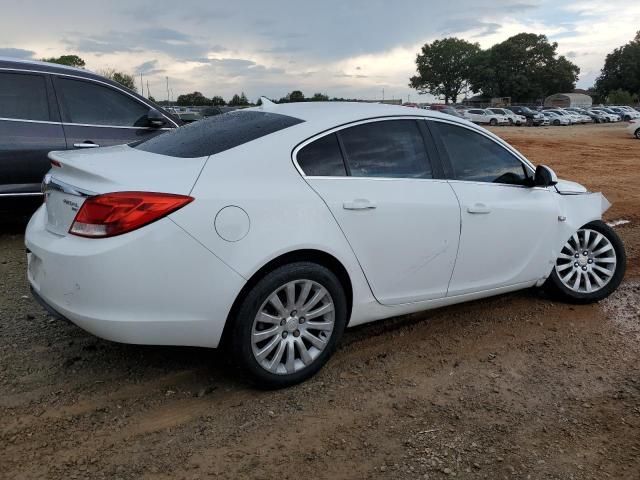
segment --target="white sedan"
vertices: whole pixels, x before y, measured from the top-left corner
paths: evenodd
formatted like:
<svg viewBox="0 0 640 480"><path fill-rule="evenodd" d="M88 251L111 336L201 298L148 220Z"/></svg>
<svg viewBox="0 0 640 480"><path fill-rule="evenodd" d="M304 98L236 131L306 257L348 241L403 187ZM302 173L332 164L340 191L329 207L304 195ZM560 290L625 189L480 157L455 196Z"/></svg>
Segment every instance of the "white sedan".
<svg viewBox="0 0 640 480"><path fill-rule="evenodd" d="M481 124L485 124L493 126L500 125L505 125L509 124L509 120L507 116L494 113L490 110L486 109L469 109L464 112L464 117L471 121L475 123Z"/></svg>
<svg viewBox="0 0 640 480"><path fill-rule="evenodd" d="M640 120L632 120L630 121L629 122L629 126L627 127L627 131L632 135L637 138L640 139Z"/></svg>
<svg viewBox="0 0 640 480"><path fill-rule="evenodd" d="M536 167L499 137L465 120L427 110L372 104L328 102L275 105L263 99L263 106L212 117L135 144L81 151L50 152L52 167L43 184L46 202L32 217L27 228L28 279L34 294L48 309L96 335L116 342L213 347L224 345L254 381L270 387L288 386L312 376L328 360L346 327L526 288L544 285L559 298L578 303L594 302L609 296L621 282L626 266L625 250L617 234L600 220L609 203L604 197L570 181L559 181L547 166Z"/></svg>
<svg viewBox="0 0 640 480"><path fill-rule="evenodd" d="M541 113L549 120L549 124L555 126L566 126L572 124L569 118L554 111L545 110Z"/></svg>

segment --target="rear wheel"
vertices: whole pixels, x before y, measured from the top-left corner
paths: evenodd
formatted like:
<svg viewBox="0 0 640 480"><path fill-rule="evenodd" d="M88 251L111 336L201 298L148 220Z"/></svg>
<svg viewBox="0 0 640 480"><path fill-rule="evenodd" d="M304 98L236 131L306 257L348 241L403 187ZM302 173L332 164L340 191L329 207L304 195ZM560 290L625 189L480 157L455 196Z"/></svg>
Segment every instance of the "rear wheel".
<svg viewBox="0 0 640 480"><path fill-rule="evenodd" d="M489 125L490 124L492 126L496 126L498 122L497 121L496 119L490 119Z"/></svg>
<svg viewBox="0 0 640 480"><path fill-rule="evenodd" d="M255 383L265 388L280 388L298 383L314 375L327 361L333 352L346 324L347 310L346 297L341 283L331 271L320 265L308 262L298 262L277 268L260 280L248 294L237 314L232 337L233 352L239 365L247 372Z"/></svg>
<svg viewBox="0 0 640 480"><path fill-rule="evenodd" d="M607 297L618 287L622 280L626 269L626 254L621 240L613 229L601 221L595 221L586 225L573 234L563 247L552 272L544 285L548 290L563 300L575 303L590 303L598 301Z"/></svg>
<svg viewBox="0 0 640 480"><path fill-rule="evenodd" d="M636 138L640 139L640 128L636 129L636 130L634 134Z"/></svg>

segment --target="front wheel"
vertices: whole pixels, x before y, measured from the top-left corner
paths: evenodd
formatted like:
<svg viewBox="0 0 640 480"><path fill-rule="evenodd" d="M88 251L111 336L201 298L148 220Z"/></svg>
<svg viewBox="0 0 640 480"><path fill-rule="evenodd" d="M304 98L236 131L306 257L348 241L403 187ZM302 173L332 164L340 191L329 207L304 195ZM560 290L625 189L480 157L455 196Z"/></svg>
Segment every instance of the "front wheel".
<svg viewBox="0 0 640 480"><path fill-rule="evenodd" d="M344 330L347 318L347 301L341 282L330 270L318 264L307 262L298 262L279 267L265 276L250 290L239 309L235 320L232 339L233 352L237 362L259 386L267 388L282 388L298 383L312 376L327 362Z"/></svg>
<svg viewBox="0 0 640 480"><path fill-rule="evenodd" d="M489 121L490 126L496 126L498 122L497 121L496 119L490 119L490 123Z"/></svg>
<svg viewBox="0 0 640 480"><path fill-rule="evenodd" d="M622 281L626 268L626 255L623 243L614 230L602 221L595 221L587 224L573 234L563 247L550 276L545 283L545 288L560 299L573 303L589 303L596 302L605 298L615 291Z"/></svg>
<svg viewBox="0 0 640 480"><path fill-rule="evenodd" d="M634 134L637 139L640 139L640 127L638 130L637 128Z"/></svg>

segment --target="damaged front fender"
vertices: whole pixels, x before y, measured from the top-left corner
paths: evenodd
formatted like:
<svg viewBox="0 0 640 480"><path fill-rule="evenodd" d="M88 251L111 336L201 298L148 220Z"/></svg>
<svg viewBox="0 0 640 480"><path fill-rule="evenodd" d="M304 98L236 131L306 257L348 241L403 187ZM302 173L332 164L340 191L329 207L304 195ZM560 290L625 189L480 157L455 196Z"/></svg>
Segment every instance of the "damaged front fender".
<svg viewBox="0 0 640 480"><path fill-rule="evenodd" d="M558 198L558 223L559 227L556 231L556 237L553 242L554 246L552 258L550 262L548 274L545 278L541 279L538 285L542 284L550 274L563 247L568 240L574 233L585 225L593 221L601 220L604 213L610 208L611 204L602 193L598 192L594 193L589 192L581 193L574 191L570 193L560 193L559 189Z"/></svg>

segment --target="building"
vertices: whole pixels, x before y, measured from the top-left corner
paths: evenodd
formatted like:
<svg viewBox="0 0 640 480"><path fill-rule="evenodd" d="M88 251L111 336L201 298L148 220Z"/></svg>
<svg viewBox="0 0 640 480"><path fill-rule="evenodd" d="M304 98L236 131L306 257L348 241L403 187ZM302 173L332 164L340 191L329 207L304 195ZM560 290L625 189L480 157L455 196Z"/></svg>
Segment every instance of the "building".
<svg viewBox="0 0 640 480"><path fill-rule="evenodd" d="M592 106L593 102L591 96L580 93L559 93L546 97L544 103L544 107L557 107L562 108L573 107L588 108Z"/></svg>

